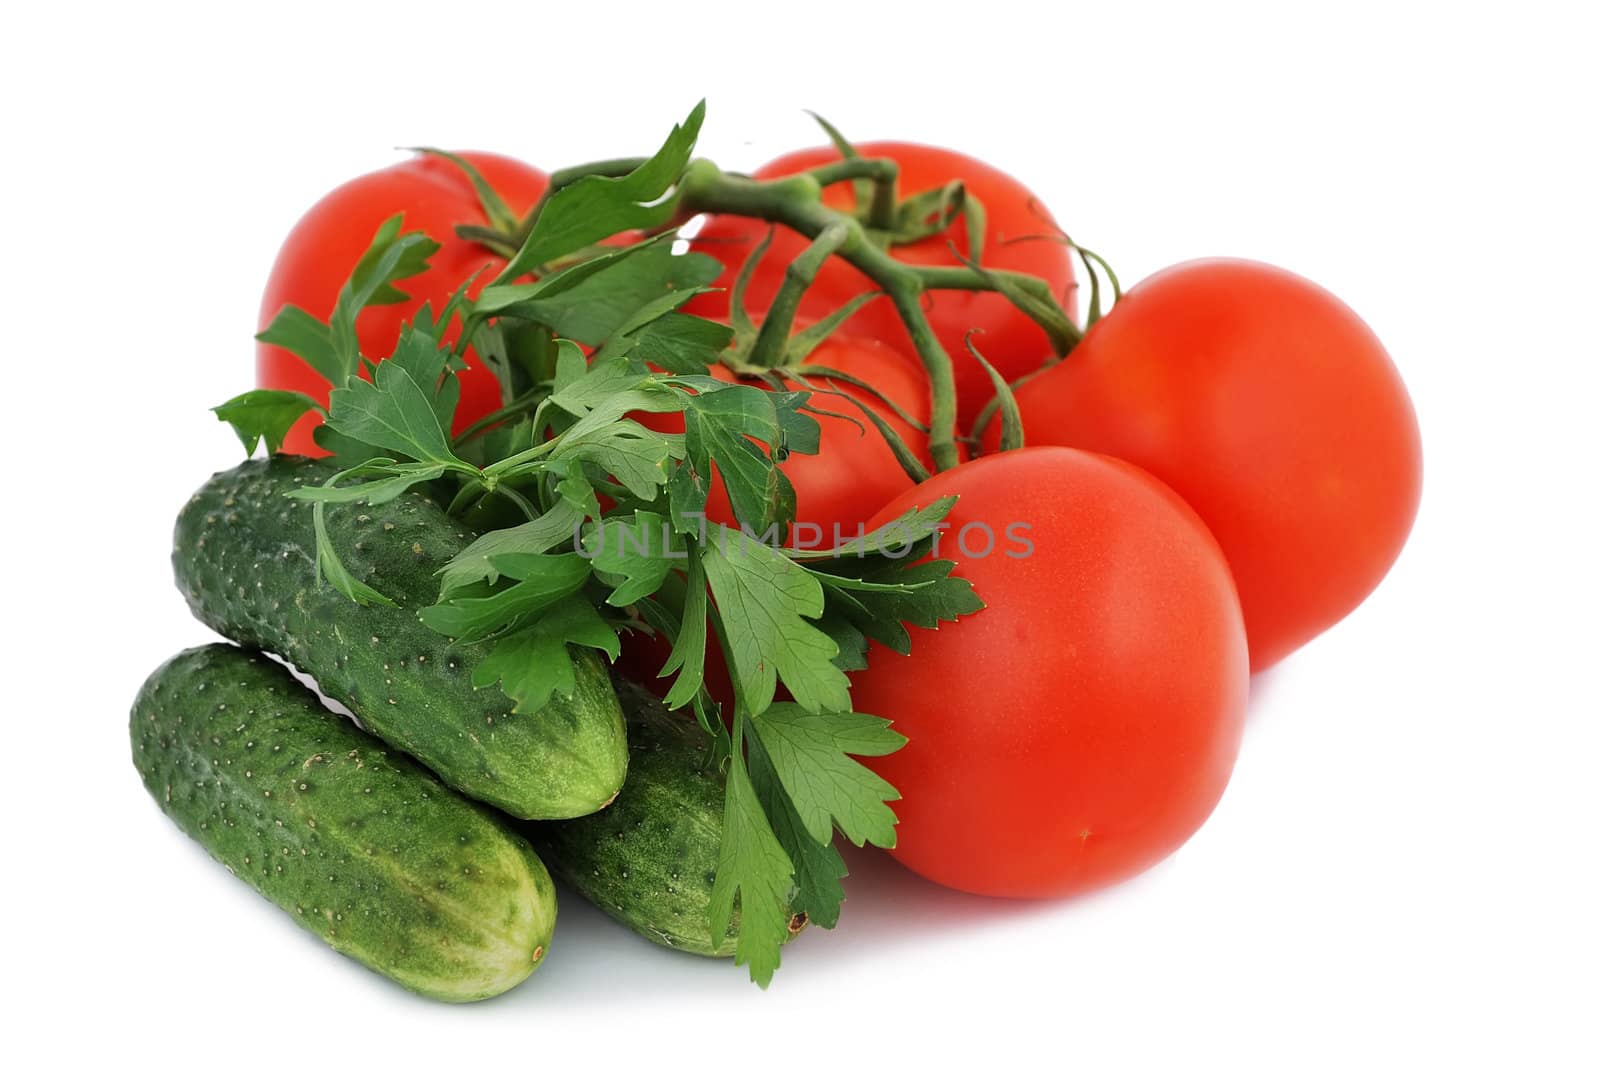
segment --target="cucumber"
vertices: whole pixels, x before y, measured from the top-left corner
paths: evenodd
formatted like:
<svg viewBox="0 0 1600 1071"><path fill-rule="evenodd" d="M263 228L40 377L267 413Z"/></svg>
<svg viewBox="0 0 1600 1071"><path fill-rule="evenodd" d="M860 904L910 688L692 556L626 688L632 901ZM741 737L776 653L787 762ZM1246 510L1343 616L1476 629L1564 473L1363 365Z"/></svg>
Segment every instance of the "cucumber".
<svg viewBox="0 0 1600 1071"><path fill-rule="evenodd" d="M526 823L522 827L554 874L612 917L657 944L705 956L733 956L739 921L737 911L721 945L714 943L709 920L710 897L721 846L725 777L708 763L709 742L693 718L668 711L653 694L619 677L614 684L627 718L631 755L628 779L616 801L599 813L569 821ZM791 915L790 935L798 934L807 922L803 913Z"/></svg>
<svg viewBox="0 0 1600 1071"><path fill-rule="evenodd" d="M440 585L435 572L472 537L422 493L407 493L384 505L329 505L326 510L329 537L351 573L397 602L399 607L360 606L317 577L312 507L284 492L324 480L335 470L325 462L278 457L248 462L215 476L197 492L178 517L173 558L177 583L196 616L230 640L277 654L313 678L323 693L349 707L366 730L416 758L455 789L523 819L571 818L604 808L622 786L628 756L623 719L604 665L596 652L569 648L577 684L571 697L556 697L538 712L513 714L513 703L497 688L475 689L470 681L484 648L452 644L418 620L417 610L436 601Z"/></svg>
<svg viewBox="0 0 1600 1071"><path fill-rule="evenodd" d="M260 654L218 643L185 651L161 667L147 680L133 707L129 724L134 761L148 791L168 815L209 853L330 946L417 992L446 1001L471 1001L497 995L524 980L545 957L557 906L549 874L528 843L484 809L452 792L425 770L326 710L286 669Z"/></svg>

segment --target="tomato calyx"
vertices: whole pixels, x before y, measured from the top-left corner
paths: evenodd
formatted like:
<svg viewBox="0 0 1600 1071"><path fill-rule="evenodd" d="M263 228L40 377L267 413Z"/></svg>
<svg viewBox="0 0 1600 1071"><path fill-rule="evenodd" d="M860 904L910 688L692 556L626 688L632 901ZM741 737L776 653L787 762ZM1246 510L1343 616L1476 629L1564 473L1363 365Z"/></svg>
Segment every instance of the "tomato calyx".
<svg viewBox="0 0 1600 1071"><path fill-rule="evenodd" d="M958 180L899 198L899 164L885 157L865 157L829 120L810 112L842 159L804 171L822 187L850 180L854 194L854 218L861 224L869 240L881 248L911 244L942 234L959 218L963 218L972 259L981 259L986 217L981 202Z"/></svg>
<svg viewBox="0 0 1600 1071"><path fill-rule="evenodd" d="M1059 354L1037 368L1006 382L1004 391L997 387L996 395L979 412L972 424L966 443L975 453L981 451L987 428L997 414L1015 423L1014 430L1003 423L999 450L1013 449L1023 444L1021 417L1013 392L1065 359L1066 354ZM1069 247L1079 258L1089 279L1090 297L1083 330L1085 334L1122 300L1123 292L1118 275L1104 257L1074 241L1064 232L1053 238ZM994 377L994 370L973 346L969 332L967 347ZM1102 286L1110 289L1111 299L1108 304L1103 303Z"/></svg>
<svg viewBox="0 0 1600 1071"><path fill-rule="evenodd" d="M498 192L471 161L458 154L434 147L418 146L407 150L415 153L440 159L461 171L469 181L485 217L489 222L488 226L466 223L456 224L453 229L455 234L464 240L477 242L504 258L514 255L518 247L516 232L519 225L518 219Z"/></svg>

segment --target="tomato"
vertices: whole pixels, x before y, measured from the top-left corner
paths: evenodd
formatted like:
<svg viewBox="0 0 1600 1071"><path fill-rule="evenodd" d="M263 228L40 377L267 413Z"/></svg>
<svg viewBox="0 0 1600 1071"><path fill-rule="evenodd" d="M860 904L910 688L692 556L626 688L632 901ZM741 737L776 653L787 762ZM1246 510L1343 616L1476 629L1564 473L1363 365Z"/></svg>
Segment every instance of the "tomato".
<svg viewBox="0 0 1600 1071"><path fill-rule="evenodd" d="M309 210L294 227L277 256L263 296L259 325L264 330L284 304L295 304L323 321L331 315L338 293L383 221L403 212L405 231L422 230L441 245L426 272L397 283L411 298L404 303L366 308L358 317L357 330L363 354L379 359L392 353L402 326L428 301L437 312L463 282L481 270L480 287L504 266L505 260L481 244L456 237L456 224L488 225L468 177L452 163L429 155L419 157L357 178L332 191ZM487 153L467 152L459 154L473 164L516 215L527 213L548 183L543 172L512 159ZM331 387L297 357L275 345L257 345L257 380L260 387L302 391L326 404ZM457 431L500 406L499 383L469 350L455 422ZM319 455L326 453L314 445L311 432L320 419L314 412L297 422L284 442L286 452Z"/></svg>
<svg viewBox="0 0 1600 1071"><path fill-rule="evenodd" d="M890 498L913 486L880 433L848 395L876 412L927 465L927 436L873 394L838 380L805 376L807 366L829 368L871 384L875 390L926 427L930 406L926 377L910 357L876 340L835 332L818 345L795 371L807 380L805 386L789 380L789 388L813 390L808 405L826 415L819 415L820 449L816 454L791 453L781 466L796 490L796 524L790 542L809 547L830 546L859 534L861 525ZM712 485L705 510L709 521L736 527L737 523L720 475ZM682 417L676 414L634 414L635 419L658 430L682 432ZM730 382L739 378L724 365L715 365L709 374Z"/></svg>
<svg viewBox="0 0 1600 1071"><path fill-rule="evenodd" d="M890 157L900 165L899 190L902 196L939 188L959 178L987 212L982 264L991 268L1024 272L1041 277L1071 310L1074 273L1069 249L1059 241L1057 224L1030 191L1012 177L980 161L951 150L901 142L875 142L856 146L863 157ZM1052 354L1045 333L1006 298L994 292L937 291L926 295L924 306L936 334L954 363L961 426L966 427L994 393L987 375L967 351L964 340L970 328L980 330L973 342L1008 381L1038 367ZM695 247L729 265L718 285L730 288L739 266L770 229L765 221L712 215L694 238ZM855 295L876 289L875 283L835 256L826 263L802 301L801 314L814 318L824 317ZM745 300L754 314L765 310L782 282L786 265L809 244L801 235L780 227L751 281ZM964 219L959 219L944 233L892 248L894 257L915 265L951 266L960 263L949 249L951 241L964 256L968 251ZM880 338L913 353L908 335L891 303L881 297L858 311L847 325L852 333ZM773 178L798 172L840 159L836 150L826 146L785 155L754 172L756 178ZM726 291L697 297L689 309L714 318L727 316L729 299ZM824 193L825 203L848 212L856 205L851 183L828 186Z"/></svg>
<svg viewBox="0 0 1600 1071"><path fill-rule="evenodd" d="M931 631L914 631L909 657L873 644L867 669L852 675L855 709L890 718L909 743L893 755L864 760L899 789L896 859L924 877L964 891L1008 897L1053 897L1103 886L1144 869L1179 847L1209 815L1228 781L1239 745L1248 686L1247 642L1226 561L1201 521L1168 487L1125 462L1068 448L1032 447L974 460L937 475L883 507L879 522L948 494L959 495L936 553L956 562L954 574L968 579L987 608Z"/></svg>
<svg viewBox="0 0 1600 1071"><path fill-rule="evenodd" d="M1119 456L1153 473L1182 495L1209 525L1230 562L1242 603L1254 670L1270 666L1348 614L1375 588L1401 552L1419 506L1422 452L1416 418L1405 387L1378 338L1346 305L1309 281L1266 264L1208 259L1166 269L1131 290L1063 362L1017 389L1028 443L1073 446Z"/></svg>

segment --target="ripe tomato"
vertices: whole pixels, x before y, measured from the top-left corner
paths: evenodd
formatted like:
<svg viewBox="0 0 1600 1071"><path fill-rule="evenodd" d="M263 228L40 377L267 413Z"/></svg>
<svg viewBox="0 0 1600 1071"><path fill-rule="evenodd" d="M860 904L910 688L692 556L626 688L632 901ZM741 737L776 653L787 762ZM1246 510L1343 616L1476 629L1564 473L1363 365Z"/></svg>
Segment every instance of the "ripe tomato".
<svg viewBox="0 0 1600 1071"><path fill-rule="evenodd" d="M478 286L485 284L506 262L483 245L456 237L455 224L488 225L468 177L452 163L429 155L419 157L354 179L326 195L295 225L278 254L263 296L259 325L264 330L284 304L293 304L326 321L341 288L382 222L397 213L404 213L404 230L422 230L442 245L425 273L397 283L412 298L403 304L367 307L358 317L357 330L363 354L379 359L392 353L402 325L427 301L437 312L461 283L483 268ZM526 213L545 190L547 179L543 172L509 158L478 151L458 154L473 164L516 214ZM277 346L257 345L257 383L261 387L302 391L326 404L331 387L297 357ZM496 409L500 402L499 384L469 350L455 422L456 431ZM296 423L283 443L285 452L321 455L310 434L321 418L312 412Z"/></svg>
<svg viewBox="0 0 1600 1071"><path fill-rule="evenodd" d="M1118 456L1150 471L1181 494L1210 526L1232 567L1244 612L1254 670L1273 664L1348 614L1375 588L1398 556L1413 523L1421 493L1421 446L1415 415L1403 383L1381 343L1356 315L1328 292L1289 272L1250 261L1208 260L1171 267L1133 288L1063 362L1017 389L1028 443L1073 446Z"/></svg>
<svg viewBox="0 0 1600 1071"><path fill-rule="evenodd" d="M1057 225L1031 192L1012 177L980 161L951 150L901 142L875 142L856 146L863 157L888 157L900 164L900 195L937 189L959 178L987 212L983 261L986 267L1024 272L1043 278L1071 310L1074 277L1070 251L1056 240ZM994 393L987 375L965 348L967 331L978 328L974 343L1008 381L1039 366L1052 354L1044 332L1002 295L990 292L941 291L927 294L924 305L935 332L954 363L961 425L967 425ZM730 288L738 268L769 230L765 222L738 217L712 216L693 240L697 249L724 261L729 266L717 285ZM857 294L876 289L875 284L840 258L830 258L802 301L801 314L820 319ZM772 244L751 280L745 299L754 314L766 310L783 279L786 265L809 244L801 235L777 227ZM968 254L964 220L958 220L944 233L892 248L893 256L910 264L948 266L959 264L948 244ZM857 312L847 326L851 332L885 340L911 353L911 342L891 303L880 297ZM798 172L840 159L836 149L824 147L787 154L757 170L755 178L773 178ZM729 311L727 290L697 297L690 310L721 318ZM856 205L852 185L846 182L827 187L825 203L848 212Z"/></svg>
<svg viewBox="0 0 1600 1071"><path fill-rule="evenodd" d="M1119 460L1068 449L1038 446L981 458L935 476L882 508L878 522L951 493L959 497L936 553L956 561L955 574L971 581L987 608L936 630L914 632L909 657L873 645L867 669L852 675L855 708L890 718L909 741L898 753L865 761L901 790L896 858L915 872L949 887L993 896L1044 897L1078 892L1131 876L1177 849L1209 815L1227 782L1238 750L1248 686L1246 641L1232 581L1216 543L1190 508L1153 477Z"/></svg>
<svg viewBox="0 0 1600 1071"><path fill-rule="evenodd" d="M829 546L858 534L859 527L889 499L913 486L881 435L846 394L874 410L927 464L927 437L872 394L838 380L806 377L807 388L790 380L791 389L812 389L809 406L828 415L819 416L820 448L817 454L791 453L781 466L796 490L796 523L790 542L810 547ZM795 371L804 377L806 366L829 368L867 382L925 427L930 407L926 378L918 365L903 353L876 340L835 332L816 347ZM721 477L712 482L705 513L710 522L738 526ZM661 431L682 432L684 423L678 414L634 414L635 420ZM739 378L725 366L715 365L709 374L730 382Z"/></svg>

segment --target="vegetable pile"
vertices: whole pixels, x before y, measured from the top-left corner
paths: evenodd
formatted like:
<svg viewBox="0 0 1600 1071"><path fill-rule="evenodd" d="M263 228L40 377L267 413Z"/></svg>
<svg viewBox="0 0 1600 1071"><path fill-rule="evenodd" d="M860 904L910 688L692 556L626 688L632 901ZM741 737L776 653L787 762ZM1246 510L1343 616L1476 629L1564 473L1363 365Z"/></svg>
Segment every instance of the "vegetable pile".
<svg viewBox="0 0 1600 1071"><path fill-rule="evenodd" d="M956 152L902 143L853 144L824 122L829 144L741 176L693 156L703 105L652 154L545 173L495 154L429 151L334 190L290 234L266 288L255 387L216 408L255 459L210 478L179 515L172 562L194 614L232 642L181 653L149 678L130 716L134 762L158 804L212 855L332 946L415 991L446 1000L482 999L519 984L547 955L556 916L551 874L650 941L698 954L731 956L765 987L797 933L838 921L846 872L835 838L886 848L915 872L956 889L1008 897L1062 896L1119 880L1165 857L1200 827L1226 786L1238 749L1251 672L1281 659L1359 605L1400 553L1420 497L1420 442L1408 397L1384 349L1348 308L1304 279L1259 263L1203 260L1166 270L1125 293L1105 260L1075 244L1015 179ZM356 717L351 725L263 652L295 667Z"/></svg>

